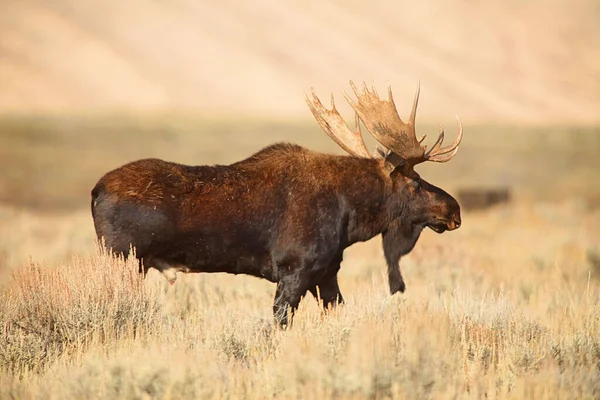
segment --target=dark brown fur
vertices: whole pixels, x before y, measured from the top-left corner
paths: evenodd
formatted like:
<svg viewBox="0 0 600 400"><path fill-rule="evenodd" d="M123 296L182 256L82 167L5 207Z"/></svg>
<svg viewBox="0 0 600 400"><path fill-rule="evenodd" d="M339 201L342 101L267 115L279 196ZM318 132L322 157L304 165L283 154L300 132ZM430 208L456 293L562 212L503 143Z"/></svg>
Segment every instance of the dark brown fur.
<svg viewBox="0 0 600 400"><path fill-rule="evenodd" d="M321 154L293 144L275 144L242 161L226 166L187 166L155 159L139 160L115 169L102 177L92 191L92 210L96 232L115 253L126 255L133 244L143 272L152 267L161 270L172 283L175 279L174 271L195 272L223 272L254 275L278 283L273 307L278 323L287 324L287 308L294 310L307 290L317 296L317 286L325 307L343 300L336 280L344 249L356 242L365 241L381 233L387 262L391 293L406 290L399 268L399 259L412 250L423 228L428 226L440 233L460 226L460 209L455 199L442 190L421 180L412 168L401 165L391 169L385 160Z"/></svg>

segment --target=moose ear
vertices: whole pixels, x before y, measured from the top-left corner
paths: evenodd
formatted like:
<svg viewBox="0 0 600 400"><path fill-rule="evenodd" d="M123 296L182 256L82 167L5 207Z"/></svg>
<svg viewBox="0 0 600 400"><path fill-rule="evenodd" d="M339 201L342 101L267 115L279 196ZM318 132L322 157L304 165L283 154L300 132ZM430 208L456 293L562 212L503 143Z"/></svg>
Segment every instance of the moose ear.
<svg viewBox="0 0 600 400"><path fill-rule="evenodd" d="M386 149L382 146L379 144L377 144L374 151L373 150L372 157L375 158L386 158L390 153L391 155L391 151Z"/></svg>
<svg viewBox="0 0 600 400"><path fill-rule="evenodd" d="M392 151L385 148L378 143L375 149L372 154L372 158L381 158L385 159L386 168L390 174L395 170L399 168L402 169L406 162L404 159Z"/></svg>
<svg viewBox="0 0 600 400"><path fill-rule="evenodd" d="M385 156L386 165L390 174L395 171L403 170L406 165L406 161L401 157L395 153L391 152L388 154L386 158Z"/></svg>

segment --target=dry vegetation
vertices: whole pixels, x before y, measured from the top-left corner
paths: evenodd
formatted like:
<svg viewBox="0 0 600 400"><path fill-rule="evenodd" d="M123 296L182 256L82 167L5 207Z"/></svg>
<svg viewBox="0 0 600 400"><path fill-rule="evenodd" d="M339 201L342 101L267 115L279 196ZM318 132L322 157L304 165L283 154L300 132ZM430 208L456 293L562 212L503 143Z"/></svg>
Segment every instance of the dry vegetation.
<svg viewBox="0 0 600 400"><path fill-rule="evenodd" d="M443 187L469 181L463 176L489 177L492 183L516 182L517 201L485 212L465 214L461 229L441 235L426 231L414 251L401 262L408 288L406 294L389 297L379 238L349 249L340 274L340 285L348 303L325 316L311 296L304 300L292 330L278 331L271 322L272 283L245 276L197 274L180 276L172 287L155 271L141 281L134 264L113 260L96 249L87 195L100 170L145 153L183 160L232 161L275 139L288 139L326 150L331 148L312 126L310 133L296 126L241 124L250 132L264 132L260 135L236 136L234 129L212 126L231 146L223 147L215 136L189 134L189 125L158 124L157 150L145 139L138 150L129 146L134 140L157 132L131 128L128 136L121 136L124 128L112 126L103 137L79 137L72 119L62 125L55 120L33 126L56 127L45 142L23 127L21 136L0 135L5 146L18 154L31 154L31 158L4 158L3 188L19 188L25 194L31 187L18 182L46 182L48 186L39 189L38 210L0 206L0 398L404 398L599 398L600 388L600 209L587 194L599 192L593 177L598 143L597 129L539 129L507 131L516 141L491 142L503 128L473 128L461 156L448 165L424 168L424 176ZM553 183L560 193L550 203L540 199L549 193L534 189ZM82 208L56 211L53 207L55 199L67 199ZM514 176L501 162L505 156L519 168ZM43 155L54 161L54 169L43 169ZM82 160L79 168L69 168L75 156ZM69 194L51 188L63 182ZM476 170L472 166L483 157L488 161ZM26 172L11 169L19 164ZM1 192L10 201L10 190ZM111 145L121 139L122 148ZM565 174L568 167L577 173Z"/></svg>
<svg viewBox="0 0 600 400"><path fill-rule="evenodd" d="M466 214L461 230L440 236L428 231L413 253L402 262L408 284L407 294L388 297L378 239L350 249L339 277L348 304L324 316L312 297L304 300L292 330L282 331L272 327L270 307L274 285L250 277L222 275L183 275L172 288L158 273L151 273L145 282L138 277L135 264L114 261L94 249L93 236L81 227L79 216L65 217L53 236L24 246L63 246L80 255L60 261L58 267L30 262L14 268L0 296L0 397L24 398L385 398L389 397L432 398L480 397L505 398L597 398L600 394L600 269L597 244L600 239L600 211L591 211L581 202L523 204L497 208L486 214ZM4 227L3 235L22 222L37 219L35 214L20 213ZM86 239L84 247L67 242L68 232L81 232ZM23 258L35 248L16 245L11 249ZM43 258L44 250L38 248L38 257Z"/></svg>

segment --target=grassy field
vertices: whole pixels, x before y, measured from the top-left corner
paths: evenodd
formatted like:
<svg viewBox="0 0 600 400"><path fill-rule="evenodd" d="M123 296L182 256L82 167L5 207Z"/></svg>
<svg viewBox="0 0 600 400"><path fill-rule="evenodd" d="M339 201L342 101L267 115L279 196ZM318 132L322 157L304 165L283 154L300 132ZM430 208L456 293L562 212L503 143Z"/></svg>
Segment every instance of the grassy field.
<svg viewBox="0 0 600 400"><path fill-rule="evenodd" d="M515 193L515 201L484 212L464 214L461 229L441 235L426 230L414 251L400 262L407 284L406 294L389 296L379 237L348 249L339 278L347 304L324 316L313 297L303 300L292 330L282 331L271 325L271 305L275 285L251 277L220 274L182 275L172 287L154 270L142 281L133 264L113 261L96 248L89 208L89 191L102 172L134 158L157 156L186 163L207 164L232 162L275 140L291 140L318 150L339 152L315 124L254 121L207 121L198 117L166 116L135 119L123 117L5 118L0 122L0 201L0 398L115 399L178 398L537 398L598 398L600 394L600 244L599 169L600 130L592 127L551 127L465 126L465 142L455 160L445 165L424 165L418 170L431 182L451 191L464 186L509 185ZM425 123L419 130L432 136L436 130ZM448 136L453 137L455 127L447 125Z"/></svg>

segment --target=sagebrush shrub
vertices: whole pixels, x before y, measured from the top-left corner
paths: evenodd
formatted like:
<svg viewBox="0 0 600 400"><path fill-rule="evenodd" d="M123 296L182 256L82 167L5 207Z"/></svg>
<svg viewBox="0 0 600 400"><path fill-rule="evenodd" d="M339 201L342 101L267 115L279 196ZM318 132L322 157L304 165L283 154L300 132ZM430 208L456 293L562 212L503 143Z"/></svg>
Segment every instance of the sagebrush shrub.
<svg viewBox="0 0 600 400"><path fill-rule="evenodd" d="M111 338L118 339L126 335L136 335L152 325L159 309L158 296L144 285L144 278L138 271L137 262L112 258L100 250L96 254L87 258L74 258L70 263L51 268L33 261L14 271L5 290L0 295L0 360L1 368L17 373L28 371L40 371L59 356L73 352L81 351L93 341L102 343Z"/></svg>

